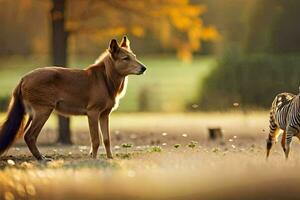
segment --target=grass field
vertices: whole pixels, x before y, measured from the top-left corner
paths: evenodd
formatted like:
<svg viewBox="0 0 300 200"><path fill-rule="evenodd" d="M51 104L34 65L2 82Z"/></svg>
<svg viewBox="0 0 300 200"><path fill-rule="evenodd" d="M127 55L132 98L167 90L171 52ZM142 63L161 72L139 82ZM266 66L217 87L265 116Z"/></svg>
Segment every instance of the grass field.
<svg viewBox="0 0 300 200"><path fill-rule="evenodd" d="M122 100L118 111L127 111L134 112L139 110L139 97L143 91L147 91L147 97L149 108L152 111L184 111L187 103L191 101L197 95L200 88L201 81L209 72L215 64L215 59L211 57L196 57L191 64L184 63L174 57L160 57L155 56L151 57L140 58L141 61L146 64L148 68L146 74L142 76L130 76L127 92L126 96ZM24 74L37 67L48 66L49 62L44 58L38 58L32 57L28 58L18 57L0 58L0 96L8 96L17 83ZM94 62L95 58L75 58L70 60L70 66L83 68Z"/></svg>
<svg viewBox="0 0 300 200"><path fill-rule="evenodd" d="M83 118L74 118L72 123L73 139L77 144L72 146L52 145L47 143L52 141L55 134L52 118L43 132L39 141L41 151L55 160L48 163L39 163L34 160L23 143L18 143L5 154L0 160L0 199L123 199L180 199L184 200L205 199L231 199L262 199L298 199L300 178L298 171L300 164L300 146L297 139L293 142L290 160L286 162L279 143L272 150L269 161L265 161L265 140L268 124L268 112L237 113L183 114L142 114L113 114L112 119L112 139L114 156L114 160L107 160L104 153L104 149L100 147L98 159L93 160L88 157L89 147L88 129ZM207 127L222 127L224 136L222 140L216 141L209 141L207 137ZM132 143L133 147L126 150L120 146L124 143ZM196 141L194 149L187 145L192 141ZM181 144L177 149L174 144Z"/></svg>

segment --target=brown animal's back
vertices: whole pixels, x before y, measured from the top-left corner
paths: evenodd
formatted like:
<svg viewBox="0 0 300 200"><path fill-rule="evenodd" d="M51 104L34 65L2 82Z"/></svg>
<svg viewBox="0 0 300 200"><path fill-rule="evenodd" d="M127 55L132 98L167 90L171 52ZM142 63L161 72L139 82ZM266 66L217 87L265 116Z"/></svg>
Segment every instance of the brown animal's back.
<svg viewBox="0 0 300 200"><path fill-rule="evenodd" d="M52 107L56 109L59 104L61 108L66 107L70 107L70 110L77 109L81 111L77 113L74 110L74 114L79 114L83 114L82 111L87 108L91 95L92 83L94 80L91 73L86 70L76 69L69 69L57 67L46 67L37 69L25 75L22 79L22 93L24 101L32 104Z"/></svg>

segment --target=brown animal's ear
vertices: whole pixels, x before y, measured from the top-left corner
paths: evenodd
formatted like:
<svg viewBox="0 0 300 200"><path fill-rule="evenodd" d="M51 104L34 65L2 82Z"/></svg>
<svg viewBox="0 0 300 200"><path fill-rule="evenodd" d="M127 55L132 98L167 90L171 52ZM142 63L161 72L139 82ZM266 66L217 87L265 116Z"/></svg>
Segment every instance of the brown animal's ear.
<svg viewBox="0 0 300 200"><path fill-rule="evenodd" d="M116 40L114 39L113 38L110 42L109 47L109 51L111 54L115 54L119 51L119 47Z"/></svg>
<svg viewBox="0 0 300 200"><path fill-rule="evenodd" d="M124 36L120 44L120 46L125 48L130 49L130 43L129 39L125 36Z"/></svg>

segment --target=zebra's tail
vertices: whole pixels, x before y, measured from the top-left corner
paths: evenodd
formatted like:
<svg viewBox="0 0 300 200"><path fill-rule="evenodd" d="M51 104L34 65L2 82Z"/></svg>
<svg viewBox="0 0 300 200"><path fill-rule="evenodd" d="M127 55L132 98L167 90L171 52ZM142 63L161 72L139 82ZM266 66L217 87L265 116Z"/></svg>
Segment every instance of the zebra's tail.
<svg viewBox="0 0 300 200"><path fill-rule="evenodd" d="M277 141L276 134L277 128L278 130L278 125L276 123L275 119L275 115L278 99L278 95L277 95L272 103L272 104L269 115L269 130L268 141L271 142ZM281 98L280 96L279 98Z"/></svg>

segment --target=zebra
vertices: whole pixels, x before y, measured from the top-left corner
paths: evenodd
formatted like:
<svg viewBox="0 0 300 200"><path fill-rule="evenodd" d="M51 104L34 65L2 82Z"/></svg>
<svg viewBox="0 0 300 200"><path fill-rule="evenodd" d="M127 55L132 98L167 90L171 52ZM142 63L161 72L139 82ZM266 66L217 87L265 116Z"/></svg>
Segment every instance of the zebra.
<svg viewBox="0 0 300 200"><path fill-rule="evenodd" d="M281 145L285 154L286 159L288 159L292 137L295 136L300 140L300 133L299 135L300 127L300 93L296 95L289 93L279 93L272 102L272 106L270 112L269 128L270 130L267 140L267 144L266 146L267 150L266 154L266 158L268 158L272 146L274 142L277 142L279 136L282 132Z"/></svg>

